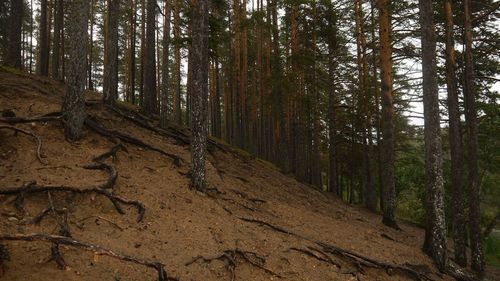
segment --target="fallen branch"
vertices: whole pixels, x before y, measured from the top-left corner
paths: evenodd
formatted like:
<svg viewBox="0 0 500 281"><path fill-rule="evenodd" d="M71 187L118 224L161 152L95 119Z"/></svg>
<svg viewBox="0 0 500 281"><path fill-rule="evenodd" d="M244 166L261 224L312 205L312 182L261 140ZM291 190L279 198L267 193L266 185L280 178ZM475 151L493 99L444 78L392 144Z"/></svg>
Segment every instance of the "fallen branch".
<svg viewBox="0 0 500 281"><path fill-rule="evenodd" d="M86 125L95 132L111 139L119 139L122 141L154 151L158 152L172 159L175 165L179 167L181 165L182 159L177 155L170 153L146 143L139 139L127 134L119 132L115 130L110 130L100 125L97 121L90 118L88 118L84 121Z"/></svg>
<svg viewBox="0 0 500 281"><path fill-rule="evenodd" d="M37 144L36 156L40 163L45 164L45 163L42 159L41 155L42 143L41 137L31 132L18 128L14 126L6 125L0 125L0 129L8 129L25 134L31 136L36 140Z"/></svg>
<svg viewBox="0 0 500 281"><path fill-rule="evenodd" d="M87 220L91 218L94 218L99 219L105 221L119 229L120 231L124 231L124 228L119 225L116 223L112 221L101 216L96 215L93 215L86 217L78 221L80 223Z"/></svg>
<svg viewBox="0 0 500 281"><path fill-rule="evenodd" d="M168 280L167 275L163 264L157 261L149 261L118 253L100 246L76 240L68 237L52 235L38 234L30 234L28 235L20 234L14 235L0 235L0 241L21 241L32 242L39 241L52 243L58 245L66 245L75 248L94 253L96 255L102 255L114 258L127 262L129 262L145 266L156 270L158 274L158 281L164 281Z"/></svg>

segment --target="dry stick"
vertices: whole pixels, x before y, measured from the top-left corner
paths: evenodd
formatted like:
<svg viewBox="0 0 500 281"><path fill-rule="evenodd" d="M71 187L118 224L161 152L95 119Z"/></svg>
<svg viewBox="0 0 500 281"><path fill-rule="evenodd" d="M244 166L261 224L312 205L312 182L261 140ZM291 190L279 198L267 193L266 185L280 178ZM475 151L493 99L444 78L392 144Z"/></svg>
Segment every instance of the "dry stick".
<svg viewBox="0 0 500 281"><path fill-rule="evenodd" d="M149 261L126 255L118 253L100 246L76 240L68 237L42 234L31 234L27 235L21 234L16 234L14 235L0 235L0 241L22 241L33 242L37 241L48 242L60 245L65 245L86 251L92 252L96 255L103 255L118 259L123 261L130 262L145 266L157 270L158 274L158 281L167 281L167 274L162 263L155 261Z"/></svg>
<svg viewBox="0 0 500 281"><path fill-rule="evenodd" d="M239 219L247 222L254 223L270 228L278 232L294 236L307 241L314 243L322 248L324 251L338 256L342 256L354 262L359 266L362 265L367 267L376 268L382 268L387 270L392 269L399 270L408 274L413 277L417 280L433 280L422 273L405 266L383 262L364 256L349 250L345 249L319 241L297 234L282 227L271 224L262 220L250 218L239 217Z"/></svg>
<svg viewBox="0 0 500 281"><path fill-rule="evenodd" d="M41 156L42 142L41 138L37 135L31 132L18 128L14 126L6 125L0 125L0 129L8 129L13 130L17 132L20 132L26 135L32 136L36 140L37 144L36 156L40 163L45 164L47 164L42 160Z"/></svg>
<svg viewBox="0 0 500 281"><path fill-rule="evenodd" d="M80 223L87 220L91 218L96 218L105 221L119 229L120 231L124 231L124 228L119 225L116 223L108 219L101 216L96 215L92 215L87 217L86 217L78 221Z"/></svg>
<svg viewBox="0 0 500 281"><path fill-rule="evenodd" d="M179 167L181 165L182 159L177 155L170 153L146 143L139 139L127 134L119 132L115 130L110 130L100 125L97 121L90 118L85 119L85 124L91 129L97 133L112 139L119 139L122 141L139 146L144 147L144 148L158 152L172 159L175 165Z"/></svg>

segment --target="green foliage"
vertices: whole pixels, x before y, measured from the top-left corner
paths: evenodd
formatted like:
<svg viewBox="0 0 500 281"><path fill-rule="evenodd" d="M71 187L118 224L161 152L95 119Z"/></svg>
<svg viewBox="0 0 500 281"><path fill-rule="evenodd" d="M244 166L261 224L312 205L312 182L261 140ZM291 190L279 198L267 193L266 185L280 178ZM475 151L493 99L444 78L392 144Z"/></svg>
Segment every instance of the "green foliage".
<svg viewBox="0 0 500 281"><path fill-rule="evenodd" d="M490 265L497 267L500 267L500 234L491 234L485 241L484 246L485 256L486 262Z"/></svg>

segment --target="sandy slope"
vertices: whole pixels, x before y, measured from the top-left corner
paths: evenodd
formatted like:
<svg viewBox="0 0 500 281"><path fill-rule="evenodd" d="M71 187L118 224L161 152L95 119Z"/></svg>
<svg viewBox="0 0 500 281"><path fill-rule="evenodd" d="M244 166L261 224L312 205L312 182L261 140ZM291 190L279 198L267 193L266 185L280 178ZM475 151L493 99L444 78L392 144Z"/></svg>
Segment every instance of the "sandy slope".
<svg viewBox="0 0 500 281"><path fill-rule="evenodd" d="M161 154L126 144L129 153L120 150L115 165L120 174L114 192L124 197L142 201L147 209L144 221L137 224L135 208L125 207L126 214L119 215L109 201L99 196L74 196L62 194L51 194L56 207L69 209L70 231L75 239L98 244L125 254L163 262L170 276L183 280L232 280L230 260L217 259L210 262L200 259L186 266L196 256L215 257L227 250L228 256L235 255L235 280L357 280L384 280L412 280L408 276L395 271L362 267L361 272L354 263L337 255L326 256L307 247L319 248L313 241L319 241L351 250L371 258L394 264L414 266L420 270L432 272L427 275L435 280L452 280L446 276L438 277L430 259L420 251L424 231L413 226L402 223L403 231L395 231L382 225L379 217L363 209L349 206L329 194L321 193L282 174L268 164L245 156L217 151L208 158L208 182L222 193L206 196L188 189L188 178L183 174L189 170L189 154L188 147L139 127L98 105L92 105L89 112L100 117L106 127L128 133L184 159L181 167L174 166L171 160ZM113 143L90 130L81 142L71 143L65 141L60 122L16 125L43 137L43 153L45 165L38 162L35 156L36 146L32 138L6 130L0 130L0 187L20 186L25 182L33 180L45 184L63 184L80 187L105 181L106 173L82 169L79 165L89 163L93 157L112 147ZM54 262L44 263L50 253L50 245L44 243L6 242L12 257L1 280L156 280L155 270L62 246L62 252L69 266L65 271L59 270ZM0 73L0 110L11 109L19 116L34 116L60 110L62 85L46 79ZM40 194L26 198L25 205L28 213L22 217L13 206L12 197L0 197L0 233L58 233L55 218L48 217L38 226L24 223L47 206L47 195ZM264 221L291 231L297 235L280 232L258 223L249 222L250 219ZM265 259L263 266L255 266L234 251L247 252L246 256L255 263ZM320 259L304 254L300 249L313 251ZM330 259L341 268L326 261Z"/></svg>

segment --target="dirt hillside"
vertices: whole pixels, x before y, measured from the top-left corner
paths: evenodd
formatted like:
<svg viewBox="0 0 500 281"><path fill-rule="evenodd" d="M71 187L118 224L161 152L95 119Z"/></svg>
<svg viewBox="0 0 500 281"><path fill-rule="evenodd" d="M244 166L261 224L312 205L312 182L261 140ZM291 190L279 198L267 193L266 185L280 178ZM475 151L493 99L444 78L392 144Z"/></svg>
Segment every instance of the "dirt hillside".
<svg viewBox="0 0 500 281"><path fill-rule="evenodd" d="M169 137L145 128L96 102L98 95L91 93L87 96L89 115L102 127L141 140L156 151L121 140L123 147L117 147L116 158L111 157L101 160L108 167L114 167L118 175L111 192L118 197L141 202L145 207L144 218L139 223L136 205L120 204L125 214L120 214L107 197L97 193L51 192L25 193L22 201L11 195L0 196L0 233L10 235L39 233L59 235L62 222L66 221L71 237L76 240L101 246L121 254L163 263L169 280L414 280L418 278L437 280L453 280L448 276L438 274L430 259L421 252L423 230L401 222L402 232L382 226L380 217L365 210L347 205L330 194L322 193L283 174L269 164L221 146L212 145L207 168L209 189L208 196L189 189L189 147L182 138L184 131L173 127L169 132L177 132L177 137ZM84 165L97 162L92 159L115 146L119 140L105 137L87 126L86 138L73 144L64 139L62 122L55 120L11 125L37 135L42 139L41 162L37 157L37 144L34 137L5 128L0 129L0 189L27 186L34 180L38 186L62 186L84 189L101 185L109 179L110 169L85 169ZM66 264L65 270L59 269L57 263L50 260L52 244L44 242L4 241L10 253L10 261L5 262L2 280L159 280L155 269L63 245L58 246ZM63 85L44 78L0 72L0 110L21 117L31 117L59 111L61 106ZM177 166L169 155L161 154L159 150L181 157ZM38 224L33 220L47 207L46 214Z"/></svg>

